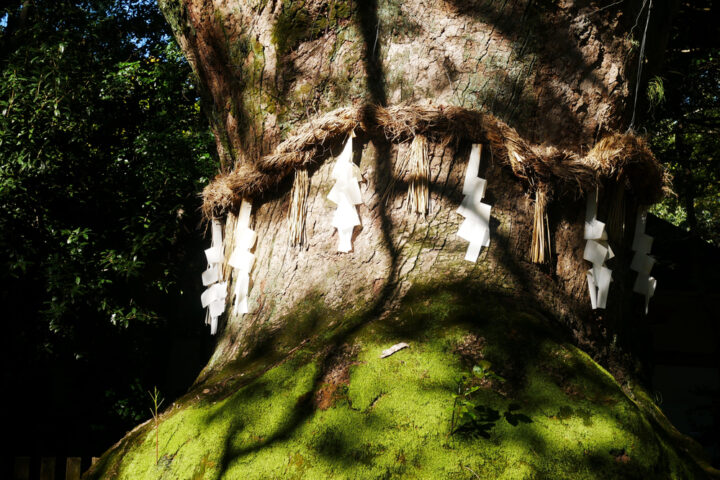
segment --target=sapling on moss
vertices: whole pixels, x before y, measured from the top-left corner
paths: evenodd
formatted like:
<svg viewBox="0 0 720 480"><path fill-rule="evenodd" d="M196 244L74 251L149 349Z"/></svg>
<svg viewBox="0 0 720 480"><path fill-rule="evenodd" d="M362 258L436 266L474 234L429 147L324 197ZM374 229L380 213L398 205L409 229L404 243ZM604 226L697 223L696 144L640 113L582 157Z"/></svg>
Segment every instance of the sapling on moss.
<svg viewBox="0 0 720 480"><path fill-rule="evenodd" d="M495 421L499 419L500 415L498 411L489 407L479 404L473 395L481 388L480 383L484 380L496 380L504 383L504 378L492 371L490 362L483 360L474 366L472 371L473 377L463 376L458 382L457 393L452 395L454 400L452 411L450 430L449 434L464 433L477 436L489 437L489 430L493 428Z"/></svg>
<svg viewBox="0 0 720 480"><path fill-rule="evenodd" d="M160 392L155 385L153 392L148 392L153 403L153 405L151 409L151 413L154 420L155 425L156 437L156 466L159 462L159 408L165 399L160 398Z"/></svg>

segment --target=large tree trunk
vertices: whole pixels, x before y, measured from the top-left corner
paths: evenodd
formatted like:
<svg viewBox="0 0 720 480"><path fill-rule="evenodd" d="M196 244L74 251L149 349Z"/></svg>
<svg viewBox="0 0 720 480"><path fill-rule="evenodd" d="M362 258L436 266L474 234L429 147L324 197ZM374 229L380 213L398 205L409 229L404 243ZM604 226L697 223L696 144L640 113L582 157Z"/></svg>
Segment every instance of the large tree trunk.
<svg viewBox="0 0 720 480"><path fill-rule="evenodd" d="M499 152L485 146L479 175L488 180L486 201L492 205L491 244L474 264L463 259L468 243L455 236L462 218L457 215L470 142L435 138L430 147L430 213L426 216L407 212L408 171L400 166L409 146L364 131L354 153L365 180L352 253L336 252L337 235L330 223L334 205L325 198L332 185L332 161L312 163L304 246L290 247L288 220L292 177L253 197L253 226L258 235L250 296L251 313L223 317L215 353L191 392L163 416L160 466L155 466L149 425L140 426L104 456L90 476L146 478L282 478L369 478L407 475L425 478L472 478L478 469L486 479L505 475L602 478L610 467L615 477L664 476L668 472L690 479L698 467L668 439L676 435L640 387L631 387L632 358L620 353L628 322L639 322L640 299L633 299L627 239L618 239L608 309L591 311L583 261L585 198L557 189L548 211L552 253L550 262L536 266L529 258L533 219L533 184L519 178ZM342 106L413 104L453 105L494 114L539 153L549 146L582 156L603 136L626 128L632 115L637 50L631 32L640 11L640 0L603 8L607 2L584 1L330 0L159 0L201 87L224 172L256 163L299 128ZM484 404L507 414L473 438L447 434L457 377L485 358L506 381L482 379ZM562 338L568 334L623 382L625 393L603 370ZM380 349L404 340L411 348L385 360L376 359ZM532 423L519 425L505 401L517 401ZM233 235L236 210L230 208L224 220L226 237ZM654 7L654 25L662 25L668 13ZM483 458L483 432L496 439ZM519 451L503 450L505 443L522 442ZM592 426L607 421L609 437ZM328 411L345 417L332 424Z"/></svg>
<svg viewBox="0 0 720 480"><path fill-rule="evenodd" d="M206 104L224 170L256 161L297 128L334 109L361 103L389 104L434 102L487 111L509 124L530 144L546 144L583 154L604 134L626 128L632 107L633 41L628 32L638 16L640 4L603 10L594 2L561 2L560 6L544 7L531 1L356 2L315 0L254 2L160 1L206 96ZM587 346L601 332L608 337L607 328L595 328L612 316L615 325L627 301L616 301L600 319L590 315L583 269L581 232L583 210L578 198L563 198L552 207L553 264L546 268L530 268L528 255L532 214L531 189L493 161L487 148L481 175L489 179L489 198L499 225L487 258L476 267L462 262L463 241L453 239L461 217L455 215L468 145L432 146L432 210L428 219L406 214L401 204L403 188L393 189L393 203L379 202L394 176L394 160L405 152L376 137L361 153L360 165L365 179L363 226L351 255L336 255L330 217L333 205L322 197L333 186L326 167L312 173L307 249L290 249L285 217L288 210L290 182L255 200L254 217L259 234L258 263L253 275L253 314L228 319L213 360L202 379L253 347L263 331L276 330L301 298L319 294L327 305L346 310L371 301L373 313L386 310L416 281L434 281L429 272L445 271L444 280L465 279L470 271L489 288L534 303L572 327L578 340ZM621 275L616 275L613 294L616 300L627 290ZM406 171L400 173L400 186L408 179ZM593 353L601 356L602 342Z"/></svg>

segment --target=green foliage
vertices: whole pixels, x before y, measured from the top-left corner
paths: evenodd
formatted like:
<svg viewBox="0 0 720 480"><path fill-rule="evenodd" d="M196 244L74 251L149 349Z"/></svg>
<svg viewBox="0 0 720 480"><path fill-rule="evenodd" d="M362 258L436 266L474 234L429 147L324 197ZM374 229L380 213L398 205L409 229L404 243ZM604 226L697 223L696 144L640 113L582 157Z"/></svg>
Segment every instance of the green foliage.
<svg viewBox="0 0 720 480"><path fill-rule="evenodd" d="M104 393L105 398L105 402L110 408L110 416L120 419L124 423L129 425L136 424L142 421L146 418L146 413L138 407L146 403L145 391L139 378L135 378L121 389L114 387L106 389Z"/></svg>
<svg viewBox="0 0 720 480"><path fill-rule="evenodd" d="M472 368L472 376L462 376L458 382L457 391L453 395L453 405L450 429L450 435L458 434L474 438L480 437L489 438L492 430L497 422L501 417L499 410L484 404L483 397L477 394L478 390L492 388L494 382L505 382L504 378L496 374L491 368L491 363L486 360L482 360ZM511 425L516 426L520 423L532 423L531 419L525 415L517 412L521 407L515 403L509 405L502 417Z"/></svg>
<svg viewBox="0 0 720 480"><path fill-rule="evenodd" d="M489 431L493 428L495 423L500 417L499 412L478 402L474 394L482 388L480 382L495 378L504 381L491 370L489 362L484 361L484 366L476 365L473 369L472 377L462 376L458 383L457 393L453 394L453 405L450 429L450 434L462 433L472 437L479 436L486 438L490 437Z"/></svg>
<svg viewBox="0 0 720 480"><path fill-rule="evenodd" d="M647 95L648 101L651 107L654 108L660 105L665 99L665 93L663 81L660 77L656 76L649 81L647 89Z"/></svg>
<svg viewBox="0 0 720 480"><path fill-rule="evenodd" d="M144 416L146 385L158 381L148 378L167 366L154 358L170 350L170 341L159 345L156 337L175 328L182 331L182 316L195 313L183 298L192 292L202 265L197 194L215 171L212 140L191 78L190 68L170 36L166 24L153 0L33 0L5 2L5 21L0 27L0 252L0 294L8 323L3 351L5 363L18 365L4 380L19 387L44 370L57 373L67 391L37 382L35 398L53 395L55 406L92 417L87 423L120 424L119 433ZM76 375L81 378L82 394L68 380ZM16 401L24 407L29 401L20 395Z"/></svg>
<svg viewBox="0 0 720 480"><path fill-rule="evenodd" d="M124 10L143 7L144 3L115 1L84 7L63 2L37 2L26 28L13 34L22 46L4 56L0 85L0 228L3 232L0 247L5 253L3 268L10 279L34 279L33 301L44 305L40 314L52 333L69 337L87 317L125 328L133 322L151 323L159 320L151 299L175 287L184 267L177 264L178 232L198 205L195 196L215 167L209 154L210 138L200 114L197 97L189 80L189 69L174 42L144 30L159 27L159 15L146 19L121 14L145 15L147 10ZM125 29L120 37L115 29Z"/></svg>
<svg viewBox="0 0 720 480"><path fill-rule="evenodd" d="M474 377L480 381L487 380L495 380L503 382L506 380L490 369L491 363L485 360L478 363L480 364L474 366L472 372Z"/></svg>
<svg viewBox="0 0 720 480"><path fill-rule="evenodd" d="M710 12L715 7L710 0L704 0L697 2L681 3L675 16L661 77L655 77L649 82L648 93L652 114L644 126L650 133L650 142L656 155L673 176L673 189L676 194L665 199L661 204L654 207L653 213L689 231L691 235L699 237L715 245L720 245L720 172L720 135L720 50L717 43L720 28Z"/></svg>

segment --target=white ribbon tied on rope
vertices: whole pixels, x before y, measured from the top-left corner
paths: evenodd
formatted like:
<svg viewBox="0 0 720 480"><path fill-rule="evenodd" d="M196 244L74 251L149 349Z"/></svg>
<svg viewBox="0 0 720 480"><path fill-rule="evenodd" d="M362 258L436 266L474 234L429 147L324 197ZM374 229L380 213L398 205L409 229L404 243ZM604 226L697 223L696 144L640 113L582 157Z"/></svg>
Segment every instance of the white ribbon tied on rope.
<svg viewBox="0 0 720 480"><path fill-rule="evenodd" d="M654 295L657 284L656 279L649 274L656 260L648 254L652 248L653 238L645 233L647 218L647 211L639 209L637 215L633 243L632 248L635 253L630 268L639 273L634 284L633 291L645 296L645 313L648 313L649 304L650 298Z"/></svg>
<svg viewBox="0 0 720 480"><path fill-rule="evenodd" d="M211 334L215 334L217 330L218 318L224 312L227 293L227 282L217 283L221 280L222 274L222 264L224 253L222 234L222 226L217 220L213 220L211 228L212 235L211 248L205 250L205 254L208 262L208 268L202 275L202 281L204 286L208 287L201 296L201 301L203 308L207 308L206 319L206 324L210 324L211 328Z"/></svg>
<svg viewBox="0 0 720 480"><path fill-rule="evenodd" d="M488 247L490 243L490 220L491 206L482 202L486 190L487 180L478 177L480 164L481 144L473 144L465 175L463 190L464 198L457 212L465 218L461 224L457 233L458 236L470 242L464 259L471 262L476 262L482 247Z"/></svg>
<svg viewBox="0 0 720 480"><path fill-rule="evenodd" d="M338 230L338 251L346 253L352 250L352 234L355 226L361 225L356 206L363 203L359 186L362 177L358 167L352 161L352 134L346 144L341 154L334 165L332 175L336 182L326 198L338 205L332 220L332 226Z"/></svg>
<svg viewBox="0 0 720 480"><path fill-rule="evenodd" d="M605 224L597 219L597 190L594 194L588 195L584 232L584 238L587 242L584 251L583 258L593 264L592 268L587 273L587 277L592 309L602 309L606 308L609 287L612 280L612 271L604 265L605 261L615 256L607 241L607 234L605 230Z"/></svg>
<svg viewBox="0 0 720 480"><path fill-rule="evenodd" d="M247 299L250 285L250 274L255 262L255 255L250 252L256 243L257 237L256 232L249 228L252 205L247 199L243 199L241 205L239 214L236 225L234 237L234 249L228 264L237 271L235 280L233 313L236 315L239 313L244 314L249 312L248 303Z"/></svg>

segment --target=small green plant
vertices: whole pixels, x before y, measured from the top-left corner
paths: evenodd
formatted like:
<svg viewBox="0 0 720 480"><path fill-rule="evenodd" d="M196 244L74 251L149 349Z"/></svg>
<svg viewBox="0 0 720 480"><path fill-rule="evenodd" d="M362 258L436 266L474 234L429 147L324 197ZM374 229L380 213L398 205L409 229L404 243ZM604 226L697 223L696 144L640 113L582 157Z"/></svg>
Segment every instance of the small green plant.
<svg viewBox="0 0 720 480"><path fill-rule="evenodd" d="M472 368L472 376L464 376L459 380L457 391L453 396L454 401L453 405L450 430L450 435L459 434L475 438L479 437L488 438L497 421L502 418L515 428L521 423L533 423L529 417L519 412L520 405L511 403L502 415L500 411L482 404L476 394L479 390L487 385L487 381L493 380L505 383L505 379L492 370L490 362L484 360Z"/></svg>
<svg viewBox="0 0 720 480"><path fill-rule="evenodd" d="M660 77L656 76L648 81L647 92L647 96L651 109L658 107L665 99L665 90L663 81Z"/></svg>
<svg viewBox="0 0 720 480"><path fill-rule="evenodd" d="M160 392L155 385L153 392L148 392L153 403L153 405L151 409L151 413L154 420L156 435L156 465L158 465L159 459L159 409L165 399L160 398Z"/></svg>
<svg viewBox="0 0 720 480"><path fill-rule="evenodd" d="M453 435L457 433L466 434L470 436L480 436L488 438L490 430L494 427L495 423L500 417L500 413L496 410L478 403L475 394L482 386L483 381L492 380L503 382L506 380L495 373L491 368L491 363L483 359L479 364L474 366L472 370L472 376L464 376L459 380L457 391L453 396L454 400L451 419L450 434Z"/></svg>

